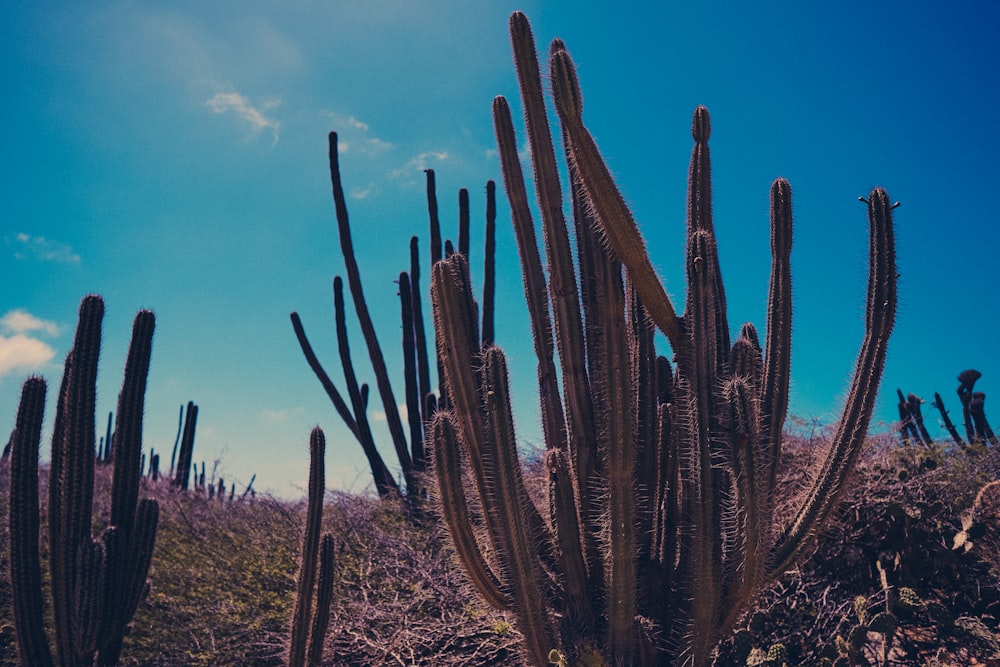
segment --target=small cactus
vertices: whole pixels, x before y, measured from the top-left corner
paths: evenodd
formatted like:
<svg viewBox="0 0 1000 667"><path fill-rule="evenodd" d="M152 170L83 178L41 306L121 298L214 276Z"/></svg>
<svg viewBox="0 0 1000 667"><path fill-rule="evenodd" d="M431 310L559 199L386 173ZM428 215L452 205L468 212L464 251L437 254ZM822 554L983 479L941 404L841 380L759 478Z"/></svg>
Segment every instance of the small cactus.
<svg viewBox="0 0 1000 667"><path fill-rule="evenodd" d="M290 632L288 667L319 667L322 663L323 645L329 620L333 586L334 548L334 538L329 533L320 537L325 489L324 473L325 437L323 431L317 427L312 430L310 437L310 462L307 504L307 514L301 562L297 580L297 590Z"/></svg>

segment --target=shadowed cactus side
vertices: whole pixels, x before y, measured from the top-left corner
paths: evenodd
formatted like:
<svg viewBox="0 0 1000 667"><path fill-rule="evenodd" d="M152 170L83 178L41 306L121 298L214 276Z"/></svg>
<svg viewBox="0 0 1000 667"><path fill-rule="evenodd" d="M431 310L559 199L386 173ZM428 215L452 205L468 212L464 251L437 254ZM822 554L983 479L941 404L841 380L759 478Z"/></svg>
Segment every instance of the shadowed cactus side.
<svg viewBox="0 0 1000 667"><path fill-rule="evenodd" d="M310 434L310 464L307 503L307 514L300 567L297 579L297 592L291 625L288 658L288 667L319 667L322 663L323 646L329 622L333 587L335 548L334 538L330 533L320 537L325 491L325 435L319 427L315 427Z"/></svg>
<svg viewBox="0 0 1000 667"><path fill-rule="evenodd" d="M462 565L486 601L514 612L529 664L704 665L758 590L793 564L834 506L860 450L871 417L896 308L896 268L891 204L885 191L876 187L867 198L870 244L865 334L841 420L822 464L786 523L776 518L776 479L788 396L791 318L791 188L782 178L771 189L772 268L765 343L747 323L732 344L711 211L708 111L699 106L692 120L693 149L689 176L686 311L679 316L655 273L636 225L582 120L582 98L573 64L561 40L552 42L550 81L570 176L575 250L570 243L534 44L527 18L517 11L509 22L526 120L549 271L542 270L508 103L499 96L492 105L500 156L518 244L537 358L549 501L544 513L532 502L522 480L511 418L505 358L499 347L481 344L466 258L458 253L432 266L432 303L449 407L433 417L433 448L443 516ZM665 334L674 353L674 366L654 352L654 326ZM471 484L463 483L462 460L470 467Z"/></svg>
<svg viewBox="0 0 1000 667"><path fill-rule="evenodd" d="M110 525L98 539L92 536L95 441L96 379L104 305L99 296L88 296L82 302L74 345L66 360L53 431L49 486L49 553L56 663L66 666L117 665L127 625L148 588L147 578L160 511L155 499L138 499L141 472L142 416L154 324L153 312L141 310L136 317L119 400L113 443L113 473ZM55 665L44 631L39 557L38 454L46 385L41 378L30 378L24 385L12 447L10 523L11 547L11 572L21 664L34 666Z"/></svg>

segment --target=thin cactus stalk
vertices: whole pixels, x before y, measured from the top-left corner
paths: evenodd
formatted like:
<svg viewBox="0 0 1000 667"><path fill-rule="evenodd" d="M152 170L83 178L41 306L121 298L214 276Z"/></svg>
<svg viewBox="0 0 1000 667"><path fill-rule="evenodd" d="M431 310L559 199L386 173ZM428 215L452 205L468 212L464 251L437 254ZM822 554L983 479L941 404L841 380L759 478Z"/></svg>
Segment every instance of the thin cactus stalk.
<svg viewBox="0 0 1000 667"><path fill-rule="evenodd" d="M759 590L795 562L833 509L859 453L871 417L895 314L897 281L891 204L884 190L876 187L866 199L871 236L865 334L840 424L810 486L797 498L791 520L784 524L773 513L790 374L792 206L790 184L779 178L771 187L772 264L765 345L752 325L744 325L732 344L712 216L708 110L694 111L688 193L687 294L685 313L678 315L653 269L640 233L582 119L583 102L574 67L562 41L554 40L550 55L551 83L570 178L576 249L570 248L533 38L526 18L519 11L511 16L510 29L528 130L548 266L542 270L509 108L502 96L492 104L500 158L519 249L536 354L550 499L546 521L523 489L510 412L505 359L499 348L480 338L466 257L458 253L432 266L432 293L437 341L450 406L435 416L431 435L441 510L460 562L483 597L496 608L513 610L529 664L703 665ZM675 366L655 354L652 326L663 332L673 350ZM471 517L469 493L483 509L481 523ZM462 482L462 462L471 469L471 489Z"/></svg>
<svg viewBox="0 0 1000 667"><path fill-rule="evenodd" d="M49 485L49 548L56 658L61 666L117 665L126 627L148 587L147 577L158 523L158 504L149 498L138 501L143 407L154 325L153 313L142 310L136 317L118 405L111 506L111 524L98 539L91 534L94 469L94 400L104 303L97 295L84 298L74 345L66 360L53 432ZM34 377L26 383L15 434L12 468L11 529L12 577L22 665L52 665L40 613L42 593L38 567L38 529L37 460L45 386L43 380Z"/></svg>
<svg viewBox="0 0 1000 667"><path fill-rule="evenodd" d="M293 616L291 621L288 660L288 667L319 666L322 662L322 649L329 618L329 608L332 590L332 535L320 536L325 492L325 435L320 427L315 427L310 434L310 460L306 522ZM317 591L317 575L320 581Z"/></svg>
<svg viewBox="0 0 1000 667"><path fill-rule="evenodd" d="M186 491L189 487L193 462L192 461L198 413L199 409L197 405L189 401L185 412L183 432L181 439L174 481L174 486Z"/></svg>
<svg viewBox="0 0 1000 667"><path fill-rule="evenodd" d="M959 434L951 419L942 399L939 393L935 392L934 397L934 404L940 414L943 424L956 445L963 449L965 448L966 444Z"/></svg>

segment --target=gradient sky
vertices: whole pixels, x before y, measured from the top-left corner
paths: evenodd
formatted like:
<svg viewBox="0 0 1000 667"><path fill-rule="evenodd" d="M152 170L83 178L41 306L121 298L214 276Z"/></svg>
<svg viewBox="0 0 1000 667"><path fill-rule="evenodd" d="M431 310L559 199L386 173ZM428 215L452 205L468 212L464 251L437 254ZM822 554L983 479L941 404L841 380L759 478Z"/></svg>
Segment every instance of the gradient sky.
<svg viewBox="0 0 1000 667"><path fill-rule="evenodd" d="M519 2L440 2L365 0L326 2L162 2L14 3L0 23L4 102L0 110L0 267L0 430L12 428L21 381L31 373L43 373L54 393L84 294L101 293L107 303L97 419L114 407L134 312L144 306L156 310L157 326L146 408L145 444L170 455L179 405L193 399L200 407L195 460L220 460L220 475L289 497L301 494L308 473L308 432L317 422L328 432L327 477L331 486L362 492L371 482L365 460L304 361L287 318L297 310L331 376L342 386L333 328L331 278L343 272L326 165L326 132L340 132L345 185L365 289L390 367L401 368L395 276L408 266L409 235L427 242L423 168L435 168L445 233L455 236L458 188L470 188L475 221L481 223L486 179L500 180L490 114L491 98L502 93L519 109L506 18L516 8L529 14L542 53L552 37L563 37L577 64L586 103L585 117L636 216L667 289L682 307L685 198L691 111L701 103L711 109L715 221L733 326L750 319L763 329L769 265L768 188L777 175L792 183L795 229L793 256L794 310L791 413L806 420L836 420L862 336L867 243L865 206L856 200L878 183L903 204L896 212L902 299L876 416L885 425L896 417L895 387L930 398L939 390L956 413L955 375L969 366L983 371L980 389L1000 398L998 216L992 193L1000 180L998 100L1000 5L988 2L694 3ZM540 441L529 332L508 209L501 200L498 221L498 341L510 354L520 436L529 443ZM357 327L352 329L356 367L374 385ZM481 265L481 229L474 228L473 272Z"/></svg>

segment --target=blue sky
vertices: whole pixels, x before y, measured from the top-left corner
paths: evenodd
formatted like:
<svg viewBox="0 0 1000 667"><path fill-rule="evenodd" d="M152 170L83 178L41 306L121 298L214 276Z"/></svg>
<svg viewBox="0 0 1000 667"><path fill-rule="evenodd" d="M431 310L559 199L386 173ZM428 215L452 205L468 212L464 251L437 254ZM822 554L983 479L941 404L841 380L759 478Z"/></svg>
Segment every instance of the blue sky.
<svg viewBox="0 0 1000 667"><path fill-rule="evenodd" d="M796 228L793 254L794 310L791 412L805 419L833 420L840 409L862 333L866 251L865 207L856 200L878 183L895 199L902 300L876 417L888 423L895 417L895 387L930 398L936 389L956 412L955 375L967 367L982 370L981 390L1000 397L1000 357L996 354L1000 240L993 192L1000 177L997 83L1000 13L995 3L714 3L633 3L613 10L604 2L365 2L155 2L19 3L8 10L0 28L5 103L0 108L0 266L0 426L12 427L21 382L29 373L42 373L55 391L83 295L100 292L107 304L98 411L105 415L117 397L132 318L139 307L157 311L157 327L146 409L145 446L170 452L179 405L193 399L201 407L195 459L220 460L223 477L289 496L300 494L307 475L309 429L318 422L328 433L327 470L331 485L360 492L371 482L365 461L302 358L287 317L297 310L330 374L340 381L332 314L332 276L343 273L326 165L326 132L339 131L346 191L365 288L390 366L401 367L395 276L408 265L408 238L416 233L427 247L423 168L435 168L445 232L456 235L458 188L470 188L475 221L481 223L486 179L500 180L490 117L490 100L499 93L519 105L506 28L510 11L524 9L544 53L551 37L562 37L578 64L588 124L632 207L669 292L682 302L684 213L691 112L700 103L711 109L716 226L733 327L748 319L763 327L769 266L768 185L778 175L791 181ZM510 353L520 432L526 441L539 441L533 361L508 210L501 200L498 221L498 340ZM356 367L372 383L357 328L352 329ZM481 230L474 229L473 268L480 266Z"/></svg>

